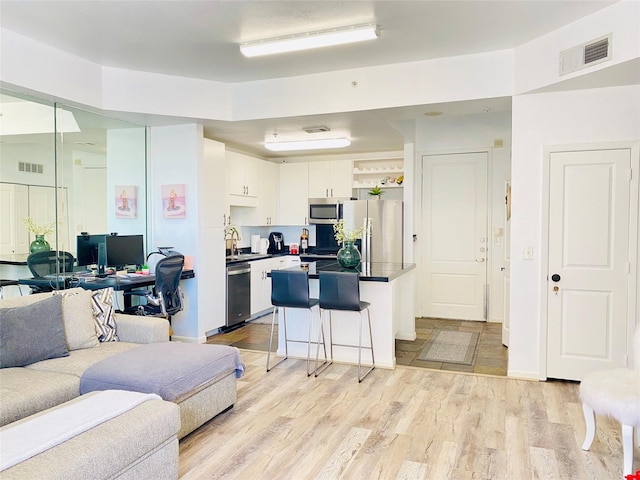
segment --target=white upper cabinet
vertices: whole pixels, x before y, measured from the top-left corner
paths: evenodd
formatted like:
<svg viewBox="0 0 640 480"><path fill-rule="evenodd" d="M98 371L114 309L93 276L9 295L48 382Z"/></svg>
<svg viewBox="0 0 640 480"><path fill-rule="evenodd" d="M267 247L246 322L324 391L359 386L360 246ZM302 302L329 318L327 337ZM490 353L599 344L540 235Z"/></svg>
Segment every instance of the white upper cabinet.
<svg viewBox="0 0 640 480"><path fill-rule="evenodd" d="M258 167L260 160L254 157L230 151L226 151L226 187L230 205L245 206L256 206L259 189L259 176Z"/></svg>
<svg viewBox="0 0 640 480"><path fill-rule="evenodd" d="M258 161L259 165L258 169L259 175L259 187L257 213L257 225L264 226L273 225L277 224L277 209L278 187L278 164L267 161Z"/></svg>
<svg viewBox="0 0 640 480"><path fill-rule="evenodd" d="M351 160L332 160L326 161L310 162L308 179L309 187L309 198L338 197L352 197L353 175L353 169Z"/></svg>
<svg viewBox="0 0 640 480"><path fill-rule="evenodd" d="M29 187L25 185L11 184L0 183L0 254L25 254L29 252L29 233L22 219L29 215Z"/></svg>
<svg viewBox="0 0 640 480"><path fill-rule="evenodd" d="M279 171L280 179L279 183L278 214L278 224L283 226L292 225L294 226L307 224L309 191L308 186L308 179L309 172L308 163L285 163L279 165Z"/></svg>

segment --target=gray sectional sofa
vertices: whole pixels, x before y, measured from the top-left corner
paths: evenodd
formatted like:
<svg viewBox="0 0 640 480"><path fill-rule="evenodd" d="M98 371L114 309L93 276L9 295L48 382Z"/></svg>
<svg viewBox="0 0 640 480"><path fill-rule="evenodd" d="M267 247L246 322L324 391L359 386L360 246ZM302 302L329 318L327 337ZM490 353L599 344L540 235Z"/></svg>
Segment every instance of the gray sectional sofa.
<svg viewBox="0 0 640 480"><path fill-rule="evenodd" d="M162 399L153 399L0 473L1 478L45 478L40 474L47 472L46 478L176 478L178 440L234 404L236 397L236 378L241 375L244 368L236 348L222 346L183 344L168 341L168 323L164 319L117 314L113 316L107 300L111 292L98 293L81 289L73 289L55 293L45 293L0 300L0 457L2 453L2 434L6 430L66 406L82 402L85 393L103 390L125 390L158 394ZM110 461L110 469L100 469L93 464ZM108 459L102 457L106 450Z"/></svg>

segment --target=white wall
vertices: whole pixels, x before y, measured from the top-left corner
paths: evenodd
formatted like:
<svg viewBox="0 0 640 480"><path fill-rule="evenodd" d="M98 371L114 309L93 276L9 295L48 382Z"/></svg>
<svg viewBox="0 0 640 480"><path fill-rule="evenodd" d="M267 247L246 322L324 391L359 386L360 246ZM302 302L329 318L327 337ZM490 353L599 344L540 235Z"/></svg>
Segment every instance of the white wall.
<svg viewBox="0 0 640 480"><path fill-rule="evenodd" d="M146 173L146 130L143 126L138 128L116 129L108 129L107 134L107 222L108 233L116 232L123 235L146 234L146 187L145 183ZM132 185L137 187L138 214L136 218L117 218L115 213L116 203L116 193L115 186Z"/></svg>
<svg viewBox="0 0 640 480"><path fill-rule="evenodd" d="M524 95L513 98L512 182L511 255L511 328L509 358L509 375L527 378L541 378L543 366L540 365L541 349L546 348L545 332L541 332L541 285L548 272L540 257L542 242L542 196L543 150L545 146L569 144L586 144L598 142L640 141L640 85L565 92ZM533 260L522 260L522 250L532 245L534 254Z"/></svg>
<svg viewBox="0 0 640 480"><path fill-rule="evenodd" d="M500 237L499 246L493 235L493 228L504 228L504 183L507 178L510 167L511 135L511 112L491 112L478 115L425 118L416 122L415 171L413 186L417 192L415 208L416 213L414 233L419 234L421 227L420 211L422 172L422 156L426 154L461 152L472 150L489 151L488 171L489 175L488 193L490 201L488 234L489 258L489 283L491 287L489 302L490 311L488 320L499 322L504 319L503 304L503 273L500 269L504 264L504 236ZM415 246L416 263L421 261L420 248L423 243L419 236ZM494 149L494 139L503 141L503 147Z"/></svg>
<svg viewBox="0 0 640 480"><path fill-rule="evenodd" d="M175 126L150 128L151 177L149 184L149 213L152 235L152 246L172 246L180 253L194 258L195 278L182 281L181 285L185 298L185 308L171 319L175 339L196 343L206 342L206 333L224 324L224 249L222 215L224 192L224 165L225 147L222 143L204 139L202 125L189 124ZM186 219L165 219L162 214L161 187L170 184L184 184L186 188ZM222 184L216 183L221 178Z"/></svg>
<svg viewBox="0 0 640 480"><path fill-rule="evenodd" d="M179 126L151 128L149 148L152 168L148 186L150 202L148 211L152 235L152 246L173 246L176 250L185 255L195 256L198 248L198 213L197 190L199 173L197 168L203 157L203 130L201 125L189 124ZM172 324L175 336L198 338L198 277L183 282L186 304L185 309L173 317ZM164 219L162 213L162 205L161 186L170 184L186 184L186 219Z"/></svg>
<svg viewBox="0 0 640 480"><path fill-rule="evenodd" d="M600 10L578 21L563 27L517 48L515 52L515 93L522 93L550 85L558 82L582 76L586 73L606 69L633 59L640 57L640 1L623 1ZM611 52L612 60L560 77L559 72L559 60L560 52L612 33Z"/></svg>

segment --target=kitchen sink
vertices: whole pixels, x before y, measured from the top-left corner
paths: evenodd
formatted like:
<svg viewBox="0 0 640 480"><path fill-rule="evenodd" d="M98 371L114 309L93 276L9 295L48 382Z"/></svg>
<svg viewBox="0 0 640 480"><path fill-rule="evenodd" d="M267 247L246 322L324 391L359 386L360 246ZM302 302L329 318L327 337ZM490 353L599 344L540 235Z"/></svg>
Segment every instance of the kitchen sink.
<svg viewBox="0 0 640 480"><path fill-rule="evenodd" d="M229 261L246 261L259 259L264 258L268 258L269 256L268 254L252 253L248 253L244 254L232 255L226 256L226 260Z"/></svg>

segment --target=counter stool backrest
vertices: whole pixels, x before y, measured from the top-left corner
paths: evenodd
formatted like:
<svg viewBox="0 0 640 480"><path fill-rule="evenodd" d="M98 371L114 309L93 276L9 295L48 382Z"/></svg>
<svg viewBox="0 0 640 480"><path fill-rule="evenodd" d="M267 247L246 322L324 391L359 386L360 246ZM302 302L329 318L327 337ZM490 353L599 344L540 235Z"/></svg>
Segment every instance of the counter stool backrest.
<svg viewBox="0 0 640 480"><path fill-rule="evenodd" d="M309 296L309 282L308 273L303 271L286 271L272 270L270 274L272 279L271 304L275 306L298 308L310 308L311 304Z"/></svg>
<svg viewBox="0 0 640 480"><path fill-rule="evenodd" d="M360 300L359 281L359 277L358 273L340 272L319 272L320 293L319 298L320 304L320 308L331 310L341 310L360 311L362 307Z"/></svg>

